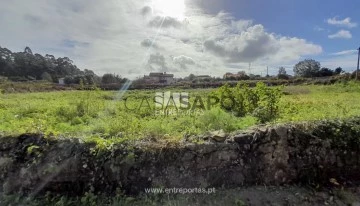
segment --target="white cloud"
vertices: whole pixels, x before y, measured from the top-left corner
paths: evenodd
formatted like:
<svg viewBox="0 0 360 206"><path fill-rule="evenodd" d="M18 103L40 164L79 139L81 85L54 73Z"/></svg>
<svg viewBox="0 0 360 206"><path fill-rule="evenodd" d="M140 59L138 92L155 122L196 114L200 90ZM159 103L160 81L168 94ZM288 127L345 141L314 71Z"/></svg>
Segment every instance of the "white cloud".
<svg viewBox="0 0 360 206"><path fill-rule="evenodd" d="M279 49L278 41L270 34L266 34L262 25L256 25L250 27L245 30L233 35L220 39L211 39L204 42L205 49L223 58L228 62L252 62L258 59L266 56L272 53L276 53Z"/></svg>
<svg viewBox="0 0 360 206"><path fill-rule="evenodd" d="M357 54L353 53L353 54L342 55L334 56L329 57L321 60L321 65L324 67L330 68L334 69L338 67L342 67L346 72L352 72L356 70L357 64Z"/></svg>
<svg viewBox="0 0 360 206"><path fill-rule="evenodd" d="M195 61L190 57L182 55L181 56L175 57L173 59L174 64L178 64L181 68L187 70L189 65L195 65Z"/></svg>
<svg viewBox="0 0 360 206"><path fill-rule="evenodd" d="M343 68L346 72L352 72L356 70L358 57L358 51L356 50L343 50L345 51L341 51L334 53L332 53L321 60L321 65L324 67L331 68L335 69L335 68L339 67Z"/></svg>
<svg viewBox="0 0 360 206"><path fill-rule="evenodd" d="M357 50L345 50L343 51L337 52L335 53L330 54L336 56L350 55L358 53L357 52Z"/></svg>
<svg viewBox="0 0 360 206"><path fill-rule="evenodd" d="M147 66L149 71L167 72L172 71L177 71L172 69L174 69L175 68L168 67L167 62L165 56L159 53L155 54L151 54L148 60L148 62Z"/></svg>
<svg viewBox="0 0 360 206"><path fill-rule="evenodd" d="M336 33L329 35L328 36L329 39L341 38L344 39L351 39L352 37L352 35L350 31L345 30L341 30Z"/></svg>
<svg viewBox="0 0 360 206"><path fill-rule="evenodd" d="M285 63L286 64L297 61L298 60L305 56L314 55L315 55L319 54L323 52L322 47L306 41L305 39L301 39L294 37L282 37L279 39L280 49L277 53L273 54L274 55L274 59L272 62L279 64Z"/></svg>
<svg viewBox="0 0 360 206"><path fill-rule="evenodd" d="M357 27L357 23L351 22L351 18L349 17L346 18L342 20L337 19L337 17L332 17L334 18L329 18L327 21L328 24L337 26L350 28Z"/></svg>
<svg viewBox="0 0 360 206"><path fill-rule="evenodd" d="M160 27L164 28L175 27L173 28L180 27L182 24L182 22L181 22L175 18L171 17L168 17L156 16L149 22L149 26L157 28Z"/></svg>
<svg viewBox="0 0 360 206"><path fill-rule="evenodd" d="M219 76L233 68L247 68L248 62L252 62L255 68L263 69L264 65L289 64L294 62L307 55L315 55L322 52L322 47L297 37L287 37L267 32L264 26L260 24L253 25L252 20L243 19L237 20L229 13L221 12L216 15L209 14L196 4L188 4L185 14L186 18L182 20L170 16L163 18L157 10L150 7L152 0L109 0L105 1L97 0L65 0L61 1L53 0L38 0L30 3L25 0L13 0L4 2L0 8L0 45L15 51L23 50L26 45L30 46L34 52L53 54L57 56L68 56L81 68L92 69L99 74L109 72L132 77L142 76L151 70L175 72L176 76L184 76L190 73L210 74Z"/></svg>
<svg viewBox="0 0 360 206"><path fill-rule="evenodd" d="M255 25L247 28L238 34L230 35L227 37L219 39L213 39L205 41L204 45L205 49L226 60L226 62L234 63L245 62L251 62L258 61L263 59L267 61L278 62L285 61L287 62L299 59L303 55L314 54L318 54L322 52L322 47L309 43L303 39L284 37L280 37L270 33L265 32L263 25Z"/></svg>

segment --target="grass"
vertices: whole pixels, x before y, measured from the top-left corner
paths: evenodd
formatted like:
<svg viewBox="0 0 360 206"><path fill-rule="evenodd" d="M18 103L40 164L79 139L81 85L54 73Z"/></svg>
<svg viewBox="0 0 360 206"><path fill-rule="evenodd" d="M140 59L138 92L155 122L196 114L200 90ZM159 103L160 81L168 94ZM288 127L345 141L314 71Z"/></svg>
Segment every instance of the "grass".
<svg viewBox="0 0 360 206"><path fill-rule="evenodd" d="M295 122L299 121L318 120L340 118L345 118L360 115L360 86L356 83L351 82L346 84L337 84L325 86L298 86L285 88L291 95L283 96L281 103L281 114L277 122L288 122L292 121Z"/></svg>
<svg viewBox="0 0 360 206"><path fill-rule="evenodd" d="M7 135L15 135L25 133L42 133L46 135L63 136L73 136L92 139L99 138L117 140L159 139L169 141L179 141L183 136L201 134L211 130L218 130L222 129L227 132L243 129L258 124L258 120L254 117L249 116L238 118L216 107L206 111L198 110L196 114L173 115L168 116L160 115L155 115L153 99L156 91L130 91L126 93L122 100L116 100L119 94L118 92L97 91L64 91L41 93L26 93L0 94L0 133ZM321 86L308 85L304 86L290 86L285 88L286 95L282 97L280 104L280 116L274 121L278 123L351 117L360 115L360 84L350 82L349 83ZM190 95L190 103L194 101L194 96L200 96L204 101L204 106L207 107L207 95L213 93L213 89L186 90ZM124 101L127 97L126 106Z"/></svg>
<svg viewBox="0 0 360 206"><path fill-rule="evenodd" d="M52 83L46 81L26 82L13 82L7 81L3 82L2 83L0 79L0 93L16 93L21 92L19 93L34 92L39 91L44 92L48 91L61 90L71 90L71 88L70 87L66 87Z"/></svg>

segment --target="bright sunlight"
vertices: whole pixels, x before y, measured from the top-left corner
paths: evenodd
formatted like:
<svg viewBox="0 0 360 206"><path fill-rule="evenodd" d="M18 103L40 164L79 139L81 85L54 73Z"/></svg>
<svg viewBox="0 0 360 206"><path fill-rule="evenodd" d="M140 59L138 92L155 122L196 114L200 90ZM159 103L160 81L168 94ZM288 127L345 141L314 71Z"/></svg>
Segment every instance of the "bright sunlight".
<svg viewBox="0 0 360 206"><path fill-rule="evenodd" d="M184 0L153 0L153 4L152 6L155 11L160 13L163 16L167 16L175 18L179 20L183 20L185 17L185 8L186 8Z"/></svg>

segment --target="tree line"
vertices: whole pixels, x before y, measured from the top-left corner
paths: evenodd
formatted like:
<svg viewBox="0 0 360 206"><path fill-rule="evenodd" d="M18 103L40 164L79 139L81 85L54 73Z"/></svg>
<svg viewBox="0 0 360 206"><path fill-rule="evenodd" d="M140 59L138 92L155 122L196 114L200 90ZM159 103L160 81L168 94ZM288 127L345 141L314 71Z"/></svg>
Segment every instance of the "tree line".
<svg viewBox="0 0 360 206"><path fill-rule="evenodd" d="M6 48L0 47L0 80L4 77L12 81L43 80L56 83L63 77L66 84L86 84L90 85L95 84L120 84L126 82L127 79L115 74L106 74L101 77L97 76L93 71L88 69L80 70L69 57L62 57L56 58L52 55L47 54L43 56L39 54L33 54L32 50L28 47L25 48L23 52L13 52ZM312 59L305 59L294 66L294 70L295 77L302 77L306 78L319 77L324 77L336 75L343 73L343 69L339 67L334 70L321 66L319 62ZM235 75L237 76L223 77L227 80L237 80L262 79L261 75L248 75L242 71ZM196 79L195 75L191 74L185 79L194 82L212 82L221 81L221 78L214 78ZM277 76L278 79L288 79L291 77L287 73L285 67L280 67Z"/></svg>
<svg viewBox="0 0 360 206"><path fill-rule="evenodd" d="M91 70L86 69L82 70L77 67L69 57L61 57L57 58L52 55L46 54L45 56L35 53L34 55L30 47L26 47L23 52L13 52L6 48L0 47L0 76L5 77L12 81L20 81L43 80L57 83L60 78L64 78L64 82L67 84L79 84L81 83L90 85L104 83L102 84L121 83L127 81L120 76L113 74L106 74L101 77L98 76Z"/></svg>
<svg viewBox="0 0 360 206"><path fill-rule="evenodd" d="M74 76L78 75L89 76L95 76L94 72L90 70L86 70L82 71L74 65L72 60L67 57L62 57L56 58L52 55L47 54L43 56L39 54L33 54L32 50L28 47L25 48L24 52L13 52L6 48L0 48L0 75L7 77L11 80L15 81L38 80L44 80L57 82L59 78L64 78L67 76Z"/></svg>
<svg viewBox="0 0 360 206"><path fill-rule="evenodd" d="M295 65L293 70L296 78L297 77L309 78L318 77L327 77L341 74L345 72L341 67L339 67L334 70L325 67L321 67L321 63L312 59L306 59L302 61L301 61ZM280 67L278 73L278 78L281 79L286 79L290 77L287 74L286 70L284 67Z"/></svg>

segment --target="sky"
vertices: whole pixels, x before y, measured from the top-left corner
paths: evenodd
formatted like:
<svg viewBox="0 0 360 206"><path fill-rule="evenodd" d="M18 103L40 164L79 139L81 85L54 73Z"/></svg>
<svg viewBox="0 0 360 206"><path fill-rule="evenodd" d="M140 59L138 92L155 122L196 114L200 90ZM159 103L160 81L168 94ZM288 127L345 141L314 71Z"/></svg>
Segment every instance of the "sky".
<svg viewBox="0 0 360 206"><path fill-rule="evenodd" d="M358 0L329 1L309 0L281 0L273 1L251 0L94 0L0 0L0 46L15 51L23 51L26 46L30 47L34 53L44 54L52 54L58 57L68 56L81 69L90 69L99 75L106 73L115 73L127 78L136 78L152 72L162 72L173 73L177 77L184 77L190 74L201 75L221 76L227 72L245 71L249 73L265 75L268 67L270 74L276 74L279 67L284 66L288 73L292 74L293 66L299 61L310 58L319 61L323 67L334 69L340 66L347 71L355 71L357 62L357 49L360 45L360 15L356 15L360 8Z"/></svg>

